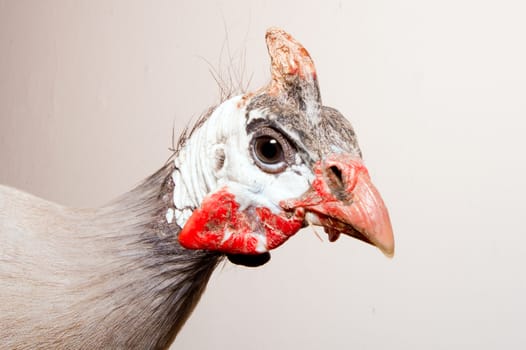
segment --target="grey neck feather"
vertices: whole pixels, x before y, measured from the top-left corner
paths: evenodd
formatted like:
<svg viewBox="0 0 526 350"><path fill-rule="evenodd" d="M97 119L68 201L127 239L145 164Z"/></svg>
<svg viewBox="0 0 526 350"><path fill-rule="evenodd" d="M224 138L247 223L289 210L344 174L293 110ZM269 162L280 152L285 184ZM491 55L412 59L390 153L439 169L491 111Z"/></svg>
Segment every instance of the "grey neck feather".
<svg viewBox="0 0 526 350"><path fill-rule="evenodd" d="M109 205L97 211L95 220L106 229L99 237L114 244L105 244L113 260L108 263L110 270L104 270L105 274L90 280L85 288L95 288L96 292L90 299L82 301L92 309L86 311L85 316L94 318L86 322L95 338L86 345L91 348L120 348L159 349L168 348L171 343L199 300L214 269L221 260L220 254L203 251L193 251L182 248L177 241L177 236L180 230L176 223L168 223L165 216L167 208L172 207L174 183L171 176L174 170L173 161L169 163L135 189L129 192Z"/></svg>

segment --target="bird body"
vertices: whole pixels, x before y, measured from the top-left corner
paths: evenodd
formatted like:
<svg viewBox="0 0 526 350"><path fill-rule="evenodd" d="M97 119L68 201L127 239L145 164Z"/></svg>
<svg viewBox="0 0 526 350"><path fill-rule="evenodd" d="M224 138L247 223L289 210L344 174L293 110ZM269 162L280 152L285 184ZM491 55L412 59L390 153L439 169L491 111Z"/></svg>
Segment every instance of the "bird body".
<svg viewBox="0 0 526 350"><path fill-rule="evenodd" d="M84 349L105 348L167 348L199 299L211 274L221 258L218 253L185 249L176 244L178 230L166 224L164 210L172 197L170 180L174 164L169 164L136 188L108 205L98 209L79 210L66 208L10 188L0 186L0 228L2 243L0 247L0 326L0 349L67 348Z"/></svg>
<svg viewBox="0 0 526 350"><path fill-rule="evenodd" d="M101 348L156 349L168 348L199 300L213 271L226 255L233 263L256 267L268 261L269 251L278 247L309 223L323 226L332 242L344 233L377 246L387 255L393 255L394 243L387 210L364 165L352 126L337 110L322 105L314 66L307 51L293 37L279 29L271 28L266 35L272 66L272 79L269 85L259 91L230 98L204 115L191 130L184 133L171 160L137 187L106 205L96 209L74 209L61 206L8 187L0 187L0 349L90 349Z"/></svg>

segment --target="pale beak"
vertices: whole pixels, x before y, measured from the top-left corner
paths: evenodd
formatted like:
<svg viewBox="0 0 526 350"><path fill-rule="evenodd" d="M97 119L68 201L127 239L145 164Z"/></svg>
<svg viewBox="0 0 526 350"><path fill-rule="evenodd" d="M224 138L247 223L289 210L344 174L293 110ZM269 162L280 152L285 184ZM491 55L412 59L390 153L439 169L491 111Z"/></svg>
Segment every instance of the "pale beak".
<svg viewBox="0 0 526 350"><path fill-rule="evenodd" d="M329 240L334 241L343 233L371 244L379 248L387 256L391 258L394 254L394 239L388 211L378 191L371 181L369 174L361 159L344 154L332 154L322 161L316 163L314 168L315 178L311 188L301 198L283 201L281 205L284 209L289 210L303 208L306 213L306 221L323 227L329 236Z"/></svg>

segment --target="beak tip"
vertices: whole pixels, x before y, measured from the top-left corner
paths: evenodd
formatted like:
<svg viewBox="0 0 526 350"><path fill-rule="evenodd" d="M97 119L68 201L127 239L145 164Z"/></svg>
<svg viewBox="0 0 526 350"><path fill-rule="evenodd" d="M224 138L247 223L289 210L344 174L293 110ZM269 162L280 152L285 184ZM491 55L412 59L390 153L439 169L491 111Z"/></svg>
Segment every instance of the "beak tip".
<svg viewBox="0 0 526 350"><path fill-rule="evenodd" d="M388 235L384 236L384 239L374 242L377 244L375 244L381 251L386 257L391 259L394 257L395 251L395 246L394 237L391 228Z"/></svg>
<svg viewBox="0 0 526 350"><path fill-rule="evenodd" d="M390 259L392 259L394 258L394 254L395 254L394 248L390 248L392 249L381 249L381 250L384 255L385 256Z"/></svg>

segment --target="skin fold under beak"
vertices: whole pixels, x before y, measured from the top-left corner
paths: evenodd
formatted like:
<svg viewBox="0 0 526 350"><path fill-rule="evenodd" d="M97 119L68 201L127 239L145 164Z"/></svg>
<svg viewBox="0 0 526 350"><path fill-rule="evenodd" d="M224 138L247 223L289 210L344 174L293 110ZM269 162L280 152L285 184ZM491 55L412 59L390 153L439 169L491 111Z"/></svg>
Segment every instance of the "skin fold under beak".
<svg viewBox="0 0 526 350"><path fill-rule="evenodd" d="M334 241L343 233L371 244L379 248L387 256L391 258L394 254L394 239L391 225L387 209L378 191L372 183L367 170L360 159L343 154L334 154L315 164L314 172L315 176L311 189L304 194L301 198L283 201L281 205L285 210L304 209L306 213L305 218L307 222L317 225L323 226L328 235L330 241Z"/></svg>

